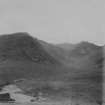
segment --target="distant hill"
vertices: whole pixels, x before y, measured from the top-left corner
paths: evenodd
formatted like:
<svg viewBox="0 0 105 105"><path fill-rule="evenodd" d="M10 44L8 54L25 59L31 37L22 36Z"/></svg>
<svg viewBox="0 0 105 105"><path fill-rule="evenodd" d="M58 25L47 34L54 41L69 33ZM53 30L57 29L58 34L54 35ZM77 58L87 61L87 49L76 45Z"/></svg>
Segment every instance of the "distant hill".
<svg viewBox="0 0 105 105"><path fill-rule="evenodd" d="M8 82L17 84L20 88L21 88L27 93L31 94L35 93L36 89L36 88L45 93L52 94L57 94L57 93L61 96L66 95L71 96L70 92L71 93L76 97L82 94L82 98L86 96L87 97L88 97L90 101L92 99L96 101L97 100L101 100L102 92L102 74L104 58L103 53L103 46L98 46L94 44L87 42L82 42L74 45L70 44L57 44L57 45L49 43L43 41L33 37L27 33L23 32L22 33L20 32L21 33L16 33L5 35L1 35L0 38L0 85L4 84Z"/></svg>
<svg viewBox="0 0 105 105"><path fill-rule="evenodd" d="M75 56L83 56L88 55L95 52L102 49L101 48L101 47L91 43L87 42L82 42L78 44L74 50L73 49L71 53L73 57L73 53L74 55Z"/></svg>

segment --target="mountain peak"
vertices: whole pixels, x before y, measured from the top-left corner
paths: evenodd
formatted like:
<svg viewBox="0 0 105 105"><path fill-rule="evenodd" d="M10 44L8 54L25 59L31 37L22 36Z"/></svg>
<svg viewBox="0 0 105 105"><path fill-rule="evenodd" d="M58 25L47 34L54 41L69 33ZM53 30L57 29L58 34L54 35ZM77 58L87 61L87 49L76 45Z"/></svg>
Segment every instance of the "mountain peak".
<svg viewBox="0 0 105 105"><path fill-rule="evenodd" d="M23 37L27 36L30 37L28 36L32 37L31 36L29 33L25 32L16 32L16 33L4 34L0 36L0 38L4 37L3 38L16 37Z"/></svg>

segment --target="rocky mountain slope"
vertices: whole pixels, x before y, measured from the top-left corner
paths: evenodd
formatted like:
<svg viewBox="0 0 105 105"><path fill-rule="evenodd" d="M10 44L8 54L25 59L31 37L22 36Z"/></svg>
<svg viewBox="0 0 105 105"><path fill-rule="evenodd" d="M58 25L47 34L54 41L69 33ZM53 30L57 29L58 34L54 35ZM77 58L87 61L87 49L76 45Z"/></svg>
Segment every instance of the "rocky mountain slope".
<svg viewBox="0 0 105 105"><path fill-rule="evenodd" d="M7 35L0 36L0 56L1 60L11 59L12 60L29 60L35 62L39 62L37 63L41 62L43 63L45 62L54 63L57 61L49 55L43 48L41 44L39 43L38 39L36 39L32 37L27 33L13 33L15 34Z"/></svg>
<svg viewBox="0 0 105 105"><path fill-rule="evenodd" d="M60 44L61 45L56 45L48 43L38 39L34 38L27 33L16 33L12 34L6 35L1 35L0 38L0 83L1 85L7 82L16 84L28 94L36 94L36 91L40 91L47 96L66 97L70 97L79 99L87 99L90 101L98 102L101 101L102 97L102 74L104 57L103 54L103 46L98 46L94 44L87 42L82 42L78 44L70 46L70 48L68 44L64 45Z"/></svg>

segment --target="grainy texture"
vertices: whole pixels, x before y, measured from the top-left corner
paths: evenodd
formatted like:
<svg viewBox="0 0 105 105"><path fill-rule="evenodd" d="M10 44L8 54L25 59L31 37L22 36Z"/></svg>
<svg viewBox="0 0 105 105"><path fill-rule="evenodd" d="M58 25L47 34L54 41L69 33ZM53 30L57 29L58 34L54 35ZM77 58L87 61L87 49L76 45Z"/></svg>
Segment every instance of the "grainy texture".
<svg viewBox="0 0 105 105"><path fill-rule="evenodd" d="M43 94L43 97L49 98L53 100L60 100L65 99L78 100L82 102L81 104L84 103L89 103L100 104L102 101L102 81L103 83L102 77L103 63L104 59L103 54L103 46L98 46L94 44L86 42L82 42L73 46L72 44L72 48L68 48L68 44L66 48L62 47L62 45L55 45L44 42L30 36L29 34L25 33L15 33L11 35L6 35L0 36L0 83L1 87L8 83L17 85L19 88L23 90L24 94L32 96L38 96L40 92Z"/></svg>

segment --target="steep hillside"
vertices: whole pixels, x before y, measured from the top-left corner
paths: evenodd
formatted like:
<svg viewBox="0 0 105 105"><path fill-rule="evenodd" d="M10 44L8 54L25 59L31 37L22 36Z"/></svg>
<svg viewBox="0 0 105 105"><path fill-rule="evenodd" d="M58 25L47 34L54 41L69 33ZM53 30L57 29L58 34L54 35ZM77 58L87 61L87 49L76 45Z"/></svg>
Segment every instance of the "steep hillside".
<svg viewBox="0 0 105 105"><path fill-rule="evenodd" d="M81 57L86 56L92 54L90 53L98 52L96 51L101 50L101 47L91 43L87 42L82 42L76 45L78 46L74 47L76 48L72 50L70 54L72 55L70 56Z"/></svg>
<svg viewBox="0 0 105 105"><path fill-rule="evenodd" d="M10 83L14 83L19 86L19 87L25 91L25 93L32 95L32 94L36 95L36 91L40 92L40 91L44 94L49 97L54 96L53 98L58 97L62 97L86 100L91 101L91 100L95 102L97 101L101 101L102 97L102 74L104 57L103 56L103 48L102 46L98 46L91 43L85 42L80 43L69 47L69 44L65 45L64 44L56 45L48 43L45 42L32 37L27 33L13 33L15 34L4 35L0 36L0 84L4 84L10 82Z"/></svg>
<svg viewBox="0 0 105 105"><path fill-rule="evenodd" d="M56 63L57 61L52 57L44 50L42 46L37 39L36 39L32 37L27 33L13 33L15 34L8 35L4 35L0 36L0 60L9 60L7 59L11 60L9 59L14 60L29 60L34 62L43 63Z"/></svg>
<svg viewBox="0 0 105 105"><path fill-rule="evenodd" d="M103 46L98 46L94 44L87 42L82 42L80 43L75 45L74 47L70 45L70 47L65 45L64 44L62 48L62 44L60 45L53 45L53 47L50 43L49 45L44 43L44 44L42 43L44 46L47 52L51 54L54 57L61 61L63 65L64 65L69 68L67 69L70 71L65 71L62 76L63 79L67 81L71 83L69 87L73 87L74 95L75 93L75 92L79 94L83 93L86 94L92 98L90 99L101 100L102 98L102 88L103 76L102 78L103 70L103 64L104 60L103 53ZM78 93L79 92L81 93Z"/></svg>
<svg viewBox="0 0 105 105"><path fill-rule="evenodd" d="M87 42L82 42L78 44L72 45L70 43L70 47L69 44L61 44L55 45L51 44L41 41L40 42L43 46L47 52L55 58L56 58L65 65L71 67L77 68L79 69L80 67L80 70L82 65L82 68L89 64L90 65L92 65L93 67L94 62L98 62L96 61L95 60L99 59L103 59L103 48L102 46L98 46L94 44Z"/></svg>
<svg viewBox="0 0 105 105"><path fill-rule="evenodd" d="M1 84L3 80L5 82L9 81L10 82L18 78L32 78L30 77L38 78L42 78L44 77L49 78L46 76L50 76L49 77L54 74L55 76L53 69L56 69L56 66L60 64L59 63L56 58L54 58L44 50L43 46L39 43L38 39L36 39L32 37L27 33L13 33L15 34L5 35L0 36L0 74Z"/></svg>
<svg viewBox="0 0 105 105"><path fill-rule="evenodd" d="M65 50L57 45L52 44L44 42L45 41L40 40L40 42L44 48L48 53L59 61L59 62L64 63L66 59L67 53L68 53L67 50Z"/></svg>
<svg viewBox="0 0 105 105"><path fill-rule="evenodd" d="M44 46L47 52L51 54L52 56L56 58L60 61L62 61L63 66L64 65L70 69L70 71L69 72L65 71L68 73L69 76L71 74L69 73L76 72L75 76L70 77L72 78L74 77L78 78L85 79L85 78L93 81L93 80L97 81L101 81L102 79L102 73L104 57L103 56L103 46L98 46L94 44L87 42L82 42L78 44L71 48L69 48L73 50L67 50L68 46L68 44L66 48L64 48L64 45L62 48L57 45L57 46L46 43L42 43ZM67 74L66 75L67 77Z"/></svg>

